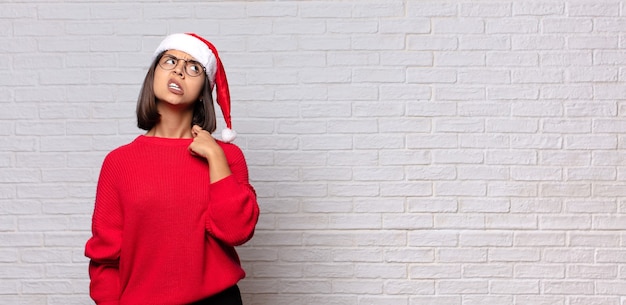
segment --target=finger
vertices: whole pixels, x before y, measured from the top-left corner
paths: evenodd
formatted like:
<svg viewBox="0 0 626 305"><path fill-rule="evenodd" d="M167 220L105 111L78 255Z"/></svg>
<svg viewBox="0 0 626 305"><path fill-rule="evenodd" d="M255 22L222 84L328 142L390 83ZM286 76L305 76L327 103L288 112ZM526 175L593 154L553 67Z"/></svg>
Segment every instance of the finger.
<svg viewBox="0 0 626 305"><path fill-rule="evenodd" d="M202 128L200 126L196 125L195 124L192 128L192 133L193 137L197 137L197 135L201 132Z"/></svg>
<svg viewBox="0 0 626 305"><path fill-rule="evenodd" d="M197 154L190 145L188 148L188 152L189 151L191 155L196 156L197 156Z"/></svg>

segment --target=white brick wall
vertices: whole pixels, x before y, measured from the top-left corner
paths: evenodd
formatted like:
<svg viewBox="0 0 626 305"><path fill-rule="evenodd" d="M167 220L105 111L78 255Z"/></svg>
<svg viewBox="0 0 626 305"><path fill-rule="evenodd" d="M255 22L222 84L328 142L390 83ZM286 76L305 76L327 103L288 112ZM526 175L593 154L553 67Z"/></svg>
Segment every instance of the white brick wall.
<svg viewBox="0 0 626 305"><path fill-rule="evenodd" d="M165 2L4 0L0 9L0 304L89 305L87 263L82 250L89 233L95 186L102 158L110 150L137 136L134 115L135 100L152 51L165 34L192 30L212 40L220 50L232 87L234 126L249 163L252 182L257 187L262 214L254 240L238 249L249 276L241 284L246 305L424 305L626 305L626 136L626 85L626 2L617 0L485 1L368 0L364 1L181 1Z"/></svg>

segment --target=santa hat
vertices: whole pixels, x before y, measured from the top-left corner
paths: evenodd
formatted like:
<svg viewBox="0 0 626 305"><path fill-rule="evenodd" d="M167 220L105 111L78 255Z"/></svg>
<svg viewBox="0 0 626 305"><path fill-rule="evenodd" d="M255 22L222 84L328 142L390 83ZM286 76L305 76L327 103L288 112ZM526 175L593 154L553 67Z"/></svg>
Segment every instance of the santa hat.
<svg viewBox="0 0 626 305"><path fill-rule="evenodd" d="M222 132L222 140L225 142L231 142L236 138L236 133L232 128L230 112L230 96L228 84L225 72L217 51L213 44L201 37L193 33L179 33L167 36L160 44L155 51L153 57L155 58L162 52L173 49L185 52L193 57L204 66L212 91L215 86L216 94L216 100L221 109L224 118L226 123L226 127Z"/></svg>

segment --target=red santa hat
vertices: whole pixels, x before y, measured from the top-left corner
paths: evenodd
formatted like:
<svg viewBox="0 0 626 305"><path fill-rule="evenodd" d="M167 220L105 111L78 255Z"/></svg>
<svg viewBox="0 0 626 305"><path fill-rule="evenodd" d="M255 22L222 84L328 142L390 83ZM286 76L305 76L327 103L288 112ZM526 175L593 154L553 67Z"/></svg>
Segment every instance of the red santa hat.
<svg viewBox="0 0 626 305"><path fill-rule="evenodd" d="M225 142L231 142L236 138L236 133L232 128L230 112L230 96L228 84L225 72L217 51L213 44L196 34L192 33L179 33L167 36L160 44L155 51L154 57L164 51L172 49L182 51L192 56L197 61L203 65L205 69L212 91L215 86L216 94L216 100L221 110L227 127L222 131L222 140Z"/></svg>

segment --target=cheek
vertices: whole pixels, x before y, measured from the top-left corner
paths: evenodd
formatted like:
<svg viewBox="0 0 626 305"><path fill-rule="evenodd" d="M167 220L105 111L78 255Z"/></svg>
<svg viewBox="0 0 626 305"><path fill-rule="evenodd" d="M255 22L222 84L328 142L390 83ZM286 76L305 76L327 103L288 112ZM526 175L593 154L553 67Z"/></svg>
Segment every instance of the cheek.
<svg viewBox="0 0 626 305"><path fill-rule="evenodd" d="M198 81L200 82L195 82L192 84L190 84L193 91L198 97L202 97L201 96L203 90L204 82L202 81Z"/></svg>
<svg viewBox="0 0 626 305"><path fill-rule="evenodd" d="M165 73L160 69L156 69L154 73L153 82L155 84L165 82L167 82L167 78Z"/></svg>

